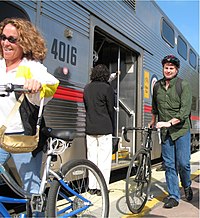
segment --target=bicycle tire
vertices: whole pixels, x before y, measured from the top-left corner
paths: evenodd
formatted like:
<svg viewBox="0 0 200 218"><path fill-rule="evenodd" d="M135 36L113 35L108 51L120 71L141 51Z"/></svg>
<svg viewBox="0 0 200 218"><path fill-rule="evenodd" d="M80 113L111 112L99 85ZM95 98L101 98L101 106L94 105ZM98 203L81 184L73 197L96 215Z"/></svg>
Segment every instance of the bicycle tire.
<svg viewBox="0 0 200 218"><path fill-rule="evenodd" d="M128 168L126 179L126 202L130 211L136 214L141 212L141 211L144 207L147 201L150 192L151 178L151 160L150 153L144 149L140 149L133 157Z"/></svg>
<svg viewBox="0 0 200 218"><path fill-rule="evenodd" d="M80 194L92 203L90 207L80 213L74 216L87 217L92 217L103 218L108 217L109 213L109 199L107 186L104 178L101 172L97 166L90 161L85 159L77 160L72 160L63 165L62 169L62 173L64 177L63 181L67 181L69 186L75 191ZM63 189L63 188L57 179L54 179L50 187L48 195L47 208L47 217L57 217L60 215L66 215L82 206L83 202L78 198L74 196L69 194L69 192ZM92 195L87 191L89 191L88 182L88 173L91 173L96 179L101 191L101 196L97 196L96 194ZM69 211L65 211L61 214L57 214L67 205L73 207ZM62 196L63 194L67 195L72 201L71 203ZM62 203L62 208L60 207ZM73 174L73 179L72 177Z"/></svg>

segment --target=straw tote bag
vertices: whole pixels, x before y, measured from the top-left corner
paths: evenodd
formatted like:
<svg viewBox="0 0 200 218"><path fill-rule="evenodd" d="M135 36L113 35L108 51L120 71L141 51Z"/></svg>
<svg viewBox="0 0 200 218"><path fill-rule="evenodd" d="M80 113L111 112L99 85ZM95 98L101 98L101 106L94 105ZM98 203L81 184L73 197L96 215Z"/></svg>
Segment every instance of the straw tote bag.
<svg viewBox="0 0 200 218"><path fill-rule="evenodd" d="M24 135L18 135L13 134L9 135L5 134L5 132L7 128L9 122L12 118L19 108L24 98L24 94L22 94L17 101L7 118L4 124L0 128L0 147L7 151L7 152L14 153L24 153L31 152L37 148L39 140L40 120L42 114L44 103L44 99L45 98L41 99L39 113L38 112L38 117L36 129L36 134L32 136Z"/></svg>

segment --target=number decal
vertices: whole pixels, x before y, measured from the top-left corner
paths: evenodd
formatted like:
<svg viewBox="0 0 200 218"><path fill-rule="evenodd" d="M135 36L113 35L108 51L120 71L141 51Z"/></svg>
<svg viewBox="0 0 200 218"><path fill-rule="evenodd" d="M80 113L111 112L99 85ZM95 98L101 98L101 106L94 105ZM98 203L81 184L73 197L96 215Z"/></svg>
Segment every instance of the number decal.
<svg viewBox="0 0 200 218"><path fill-rule="evenodd" d="M57 39L54 39L53 42L51 50L51 52L54 56L54 59L57 59L58 52L57 51Z"/></svg>
<svg viewBox="0 0 200 218"><path fill-rule="evenodd" d="M72 65L76 65L76 57L77 49L74 47L72 47L71 52L71 63Z"/></svg>
<svg viewBox="0 0 200 218"><path fill-rule="evenodd" d="M53 54L53 58L56 59L60 60L59 61L68 63L73 65L76 66L77 62L77 48L73 46L72 46L69 44L64 43L66 42L60 41L58 39L54 38L51 49L51 53Z"/></svg>
<svg viewBox="0 0 200 218"><path fill-rule="evenodd" d="M65 60L65 52L66 48L65 47L65 43L64 43L60 41L59 44L59 60L64 62Z"/></svg>

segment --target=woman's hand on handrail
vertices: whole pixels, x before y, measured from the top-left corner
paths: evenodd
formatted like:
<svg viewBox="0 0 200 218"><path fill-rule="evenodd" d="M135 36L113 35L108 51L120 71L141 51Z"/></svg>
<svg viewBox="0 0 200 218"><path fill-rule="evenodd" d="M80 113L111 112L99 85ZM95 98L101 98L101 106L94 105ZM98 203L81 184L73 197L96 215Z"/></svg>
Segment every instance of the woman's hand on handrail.
<svg viewBox="0 0 200 218"><path fill-rule="evenodd" d="M122 127L122 132L124 139L128 142L130 142L130 139L128 139L127 134L128 130L130 130L130 128Z"/></svg>

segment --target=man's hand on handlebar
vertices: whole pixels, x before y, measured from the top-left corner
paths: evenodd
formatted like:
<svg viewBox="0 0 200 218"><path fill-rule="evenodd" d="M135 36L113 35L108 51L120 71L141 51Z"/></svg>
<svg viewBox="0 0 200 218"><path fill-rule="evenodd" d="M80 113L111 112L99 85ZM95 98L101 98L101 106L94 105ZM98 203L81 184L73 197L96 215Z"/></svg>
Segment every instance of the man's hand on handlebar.
<svg viewBox="0 0 200 218"><path fill-rule="evenodd" d="M170 122L159 122L156 124L156 128L158 128L167 127L167 128L172 126Z"/></svg>

